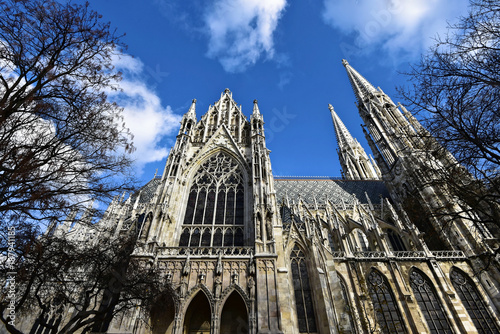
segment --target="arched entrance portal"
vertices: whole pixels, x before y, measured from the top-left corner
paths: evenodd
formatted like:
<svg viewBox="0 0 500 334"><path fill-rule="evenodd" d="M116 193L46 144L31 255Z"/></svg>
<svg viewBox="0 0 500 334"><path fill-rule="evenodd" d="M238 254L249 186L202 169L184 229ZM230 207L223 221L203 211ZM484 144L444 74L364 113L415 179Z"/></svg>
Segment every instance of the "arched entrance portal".
<svg viewBox="0 0 500 334"><path fill-rule="evenodd" d="M158 299L154 306L151 310L151 316L152 334L161 334L172 333L175 315L175 306L174 301L170 294L166 293Z"/></svg>
<svg viewBox="0 0 500 334"><path fill-rule="evenodd" d="M184 323L183 328L183 334L210 334L211 324L211 309L210 304L205 294L200 291L192 300L189 306L185 315Z"/></svg>
<svg viewBox="0 0 500 334"><path fill-rule="evenodd" d="M247 309L245 303L240 294L234 291L227 299L224 305L221 316L220 325L220 334L244 334L248 333L248 316Z"/></svg>

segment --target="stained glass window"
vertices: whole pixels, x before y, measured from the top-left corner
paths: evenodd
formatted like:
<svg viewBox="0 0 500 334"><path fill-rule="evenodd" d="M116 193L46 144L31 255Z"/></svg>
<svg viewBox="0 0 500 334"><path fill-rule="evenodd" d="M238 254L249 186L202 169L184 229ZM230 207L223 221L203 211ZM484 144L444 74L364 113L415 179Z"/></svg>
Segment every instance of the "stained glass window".
<svg viewBox="0 0 500 334"><path fill-rule="evenodd" d="M244 242L243 229L237 225L243 225L244 219L244 191L243 174L241 168L229 155L219 152L202 164L193 181L189 193L184 219L184 226L179 242L180 246L200 247L221 246L243 246Z"/></svg>
<svg viewBox="0 0 500 334"><path fill-rule="evenodd" d="M378 323L382 333L406 333L402 318L392 291L385 277L377 271L373 270L368 277L368 285Z"/></svg>
<svg viewBox="0 0 500 334"><path fill-rule="evenodd" d="M471 278L460 270L453 268L450 275L451 277L452 284L457 292L459 297L467 311L479 334L494 333L500 333L500 328L489 312L485 303L477 288Z"/></svg>
<svg viewBox="0 0 500 334"><path fill-rule="evenodd" d="M429 278L422 272L416 269L412 269L410 276L410 284L414 293L415 297L427 323L430 333L453 333L452 329L449 323L446 315L444 311L440 300Z"/></svg>
<svg viewBox="0 0 500 334"><path fill-rule="evenodd" d="M312 296L304 254L297 245L295 245L290 255L292 272L293 283L295 298L295 302L299 328L299 333L317 333Z"/></svg>

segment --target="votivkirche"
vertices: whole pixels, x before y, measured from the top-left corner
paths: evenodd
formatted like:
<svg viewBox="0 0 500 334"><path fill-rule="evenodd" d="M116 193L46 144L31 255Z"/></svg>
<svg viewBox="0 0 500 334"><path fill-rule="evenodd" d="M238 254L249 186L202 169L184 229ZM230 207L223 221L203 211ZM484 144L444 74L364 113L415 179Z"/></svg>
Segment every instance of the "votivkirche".
<svg viewBox="0 0 500 334"><path fill-rule="evenodd" d="M156 176L129 198L112 202L105 217L97 224L109 224L116 235L138 230L137 243L131 257L145 259L161 270L169 287L164 296L171 305L144 316L139 306L115 317L104 329L106 333L204 334L267 333L500 333L500 274L496 258L487 269L478 254L494 254L499 240L487 227L454 214L462 205L437 183L428 182L429 177L421 166L430 164L442 169L454 161L451 154L437 155L427 154L429 134L411 113L365 79L347 61L343 60L364 126L365 135L373 154L373 159L351 134L333 107L329 105L337 140L343 178L297 177L273 177L270 152L266 146L265 113L254 100L251 117L244 116L229 89L224 90L217 101L198 119L196 99L182 118L175 145L171 150L161 176ZM67 235L77 241L92 227L75 225ZM26 328L38 333L33 324L33 319L23 320ZM69 225L61 223L55 233L66 233ZM407 209L418 208L417 220Z"/></svg>

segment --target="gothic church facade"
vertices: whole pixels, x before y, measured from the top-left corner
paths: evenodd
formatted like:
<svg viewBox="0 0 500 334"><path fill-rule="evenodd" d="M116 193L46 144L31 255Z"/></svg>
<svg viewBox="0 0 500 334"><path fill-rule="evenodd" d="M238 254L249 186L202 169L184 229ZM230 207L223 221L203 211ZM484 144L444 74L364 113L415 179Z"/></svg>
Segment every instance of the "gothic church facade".
<svg viewBox="0 0 500 334"><path fill-rule="evenodd" d="M456 220L449 229L443 229L440 219L429 216L443 202L452 202L445 190L428 185L419 178L415 168L422 158L424 129L408 111L370 83L344 61L374 158L369 157L361 145L351 135L331 105L330 110L336 134L343 179L273 177L270 153L267 147L263 115L255 100L252 114L248 120L227 88L199 121L196 114L196 99L182 119L176 142L169 155L162 176L157 176L126 201L116 200L109 206L116 234L125 233L135 226L139 229L138 244L132 256L144 259L161 270L170 287L164 296L172 306L144 315L138 308L114 319L109 326L107 333L215 334L222 333L494 333L500 332L498 312L500 301L499 287L500 277L495 265L477 275L483 265L474 255L491 252L497 240L484 228L479 231L466 219ZM412 220L405 210L404 202L410 192L428 217L426 225ZM426 239L433 231L439 242ZM436 158L437 165L447 163Z"/></svg>

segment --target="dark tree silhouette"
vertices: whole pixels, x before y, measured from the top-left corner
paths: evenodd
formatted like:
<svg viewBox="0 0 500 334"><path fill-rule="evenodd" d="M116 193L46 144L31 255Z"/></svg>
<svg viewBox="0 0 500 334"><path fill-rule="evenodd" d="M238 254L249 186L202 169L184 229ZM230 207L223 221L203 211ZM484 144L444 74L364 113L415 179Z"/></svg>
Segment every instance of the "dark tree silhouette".
<svg viewBox="0 0 500 334"><path fill-rule="evenodd" d="M131 163L127 154L133 149L130 132L124 126L119 106L107 100L106 91L117 89L121 74L113 70L112 57L123 46L118 35L111 29L109 24L101 22L101 16L90 9L88 4L81 5L70 3L65 4L52 0L0 0L0 216L2 227L27 219L44 223L63 217L71 209L92 199L99 200L109 198L116 190L131 185L127 177Z"/></svg>
<svg viewBox="0 0 500 334"><path fill-rule="evenodd" d="M447 34L436 39L436 43L407 74L413 85L410 89L401 88L400 92L410 109L421 118L432 136L438 140L439 146L431 140L429 142L432 147L428 150L434 157L447 158L447 149L457 160L447 160L449 164L440 169L425 171L427 175L434 174L428 181L432 183L439 182L451 192L463 205L460 215L486 224L500 226L499 202L500 198L500 2L492 0L471 0L468 15L459 18L458 23L450 25Z"/></svg>
<svg viewBox="0 0 500 334"><path fill-rule="evenodd" d="M43 329L45 333L73 333L80 330L98 332L105 331L109 323L114 316L135 308L140 305L144 312L150 310L154 301L166 290L165 280L160 274L157 268L151 265L147 260L130 256L136 242L135 233L126 233L119 237L115 237L101 229L98 239L90 239L85 242L73 242L63 235L53 236L41 236L28 224L16 233L15 261L12 265L16 268L15 281L15 301L16 317L37 316L32 328L39 330ZM17 326L20 322L10 320L8 309L12 299L5 297L9 290L4 288L0 300L0 320L9 332L19 334L23 333ZM2 258L0 269L3 278L8 276L9 269L5 258Z"/></svg>
<svg viewBox="0 0 500 334"><path fill-rule="evenodd" d="M69 333L79 330L86 331L105 327L111 316L139 303L147 306L148 297L155 294L160 284L156 271L130 257L136 237L133 233L114 238L106 237L98 243L78 244L59 236L50 237L40 234L46 227L63 219L71 212L88 205L89 201L105 201L115 195L117 190L133 190L130 153L133 149L131 133L124 126L121 107L107 100L106 92L117 89L121 74L113 69L112 56L122 50L121 37L86 4L65 3L54 0L0 0L0 270L3 288L0 292L0 320L10 333L21 333L15 324L11 324L6 309L14 304L16 313L39 312L37 325L53 332ZM60 318L62 306L73 307L73 312L62 323ZM9 271L16 272L14 284L5 282ZM15 298L9 297L10 287L15 288ZM10 239L8 233L15 230L15 238Z"/></svg>

